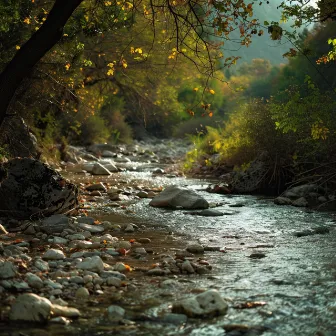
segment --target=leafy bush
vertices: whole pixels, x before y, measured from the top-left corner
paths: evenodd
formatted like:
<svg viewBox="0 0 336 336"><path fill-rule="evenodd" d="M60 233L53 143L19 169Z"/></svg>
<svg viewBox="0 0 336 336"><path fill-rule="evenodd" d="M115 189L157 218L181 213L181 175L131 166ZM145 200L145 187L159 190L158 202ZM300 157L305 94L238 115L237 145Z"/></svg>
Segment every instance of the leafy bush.
<svg viewBox="0 0 336 336"><path fill-rule="evenodd" d="M82 121L80 128L80 132L79 139L80 143L87 145L89 144L106 142L110 135L110 133L105 121L103 118L97 115L92 115Z"/></svg>
<svg viewBox="0 0 336 336"><path fill-rule="evenodd" d="M109 142L116 143L120 142L123 143L130 143L132 140L132 131L131 126L127 124L125 120L126 116L125 106L125 102L123 98L115 95L111 95L107 100L103 106L100 112L101 117L105 120L108 129L110 134L109 138Z"/></svg>
<svg viewBox="0 0 336 336"><path fill-rule="evenodd" d="M222 121L217 118L210 118L206 116L202 118L198 118L194 117L182 122L176 126L174 132L174 136L178 138L183 138L189 135L193 135L195 136L199 134L204 135L207 133L207 126L215 127L219 127L222 125Z"/></svg>
<svg viewBox="0 0 336 336"><path fill-rule="evenodd" d="M132 142L132 131L131 126L127 124L125 120L125 116L120 113L122 112L114 112L110 117L110 122L108 128L110 133L109 142L116 143L124 143L128 144Z"/></svg>

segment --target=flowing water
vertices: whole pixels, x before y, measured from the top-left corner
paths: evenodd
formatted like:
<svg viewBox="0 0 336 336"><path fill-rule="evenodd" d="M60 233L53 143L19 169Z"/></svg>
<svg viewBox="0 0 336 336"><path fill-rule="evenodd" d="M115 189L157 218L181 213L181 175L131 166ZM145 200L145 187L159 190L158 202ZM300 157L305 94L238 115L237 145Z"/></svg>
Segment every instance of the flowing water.
<svg viewBox="0 0 336 336"><path fill-rule="evenodd" d="M221 217L204 217L192 215L186 211L176 211L153 208L147 205L148 199L133 205L133 210L143 222L167 225L171 230L187 234L192 241L199 242L206 245L219 246L226 249L226 253L216 252L205 252L214 267L213 277L200 277L196 280L198 286L206 288L215 288L236 307L243 302L263 302L267 304L257 308L245 309L231 308L227 315L197 328L193 326L193 332L189 329L178 331L183 335L189 332L193 335L224 335L222 324L244 324L264 327L264 335L336 335L336 232L333 214L309 211L304 208L275 205L271 199L253 196L234 196L210 194L203 191L207 185L206 181L179 179L174 179L174 184L184 185L195 190L212 203L224 203L215 208L227 214ZM295 233L312 228L330 228L329 233L298 237ZM251 253L261 252L262 258L250 258ZM226 334L237 335L231 332Z"/></svg>
<svg viewBox="0 0 336 336"><path fill-rule="evenodd" d="M148 199L139 200L128 206L127 220L144 225L152 231L165 232L164 236L171 239L170 231L181 237L182 248L189 242L198 242L204 245L221 247L222 252L217 251L205 252L205 256L213 267L211 274L183 276L177 277L183 287L167 296L146 276L133 280L142 284L141 290L126 296L123 301L123 305L127 312L130 320L136 322L119 326L111 326L102 316L107 302L87 307L86 320L80 320L67 327L50 326L43 328L29 328L20 332L13 326L2 335L36 335L46 332L53 335L167 335L216 336L263 335L267 336L284 335L327 336L336 335L336 231L334 214L329 212L316 212L301 208L274 205L272 199L257 196L227 195L210 194L204 191L210 181L193 179L157 177L153 179L150 170L154 167L148 166L138 172L127 172L119 174L118 178L140 184L144 181L152 181L156 185L164 185L175 184L195 190L211 203L221 204L215 209L226 213L220 217L201 217L184 210L169 210L150 207ZM202 289L216 288L229 303L230 308L225 316L207 320L190 319L184 324L163 323L160 319L162 314L170 311L171 304L174 300L193 295ZM125 210L118 208L102 207L106 219L125 216ZM298 237L297 233L310 228L317 228L323 233L323 228L330 228L328 233ZM250 309L246 304L252 302Z"/></svg>

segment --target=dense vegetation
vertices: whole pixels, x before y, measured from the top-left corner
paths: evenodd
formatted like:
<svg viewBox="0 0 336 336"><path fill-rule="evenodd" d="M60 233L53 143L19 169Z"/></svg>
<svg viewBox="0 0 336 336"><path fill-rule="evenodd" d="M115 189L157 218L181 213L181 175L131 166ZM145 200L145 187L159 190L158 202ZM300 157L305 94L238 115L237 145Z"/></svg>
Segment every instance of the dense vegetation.
<svg viewBox="0 0 336 336"><path fill-rule="evenodd" d="M75 1L71 2L32 0L7 0L0 3L0 63L0 122L14 114L22 116L47 152L57 143L88 144L96 142L131 142L134 137L140 138L149 134L163 137L192 135L197 143L196 149L188 154L187 170L196 163L220 170L224 167L245 167L262 153L266 153L273 173L267 178L277 181L299 175L304 179L306 170L318 180L330 182L335 179L329 162L335 160L335 81L335 6L326 1L320 1L318 7L308 7L303 0L295 3L259 1L181 1ZM260 46L266 37L275 45L260 47L262 58L240 57L239 52L227 51L237 44L248 55L248 46L254 43ZM302 31L297 40L299 29L306 26L311 29ZM2 144L1 155L5 155L6 144Z"/></svg>
<svg viewBox="0 0 336 336"><path fill-rule="evenodd" d="M195 138L196 148L188 154L187 169L194 167L196 162L220 174L227 171L227 167L235 166L236 169L248 169L249 163L262 155L270 167L269 173L265 178L267 183L276 185L281 189L289 182L317 182L334 188L336 179L334 164L336 157L336 118L335 114L336 102L336 65L334 61L324 63L321 59L332 49L325 41L336 32L336 22L330 22L316 26L313 30L303 32L296 44L303 53L289 59L289 64L280 66L272 66L269 61L254 59L251 64L245 64L230 77L230 84L235 92L227 102L231 108L229 118L218 127L207 127L207 131Z"/></svg>

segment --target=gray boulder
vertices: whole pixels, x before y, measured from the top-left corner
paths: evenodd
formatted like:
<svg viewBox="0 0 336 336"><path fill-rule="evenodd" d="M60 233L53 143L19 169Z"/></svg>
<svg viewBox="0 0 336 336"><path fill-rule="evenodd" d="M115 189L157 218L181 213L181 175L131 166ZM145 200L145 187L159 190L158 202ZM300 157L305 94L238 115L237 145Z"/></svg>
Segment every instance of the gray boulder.
<svg viewBox="0 0 336 336"><path fill-rule="evenodd" d="M91 173L94 175L111 175L111 172L101 164L99 163L95 163L92 169Z"/></svg>
<svg viewBox="0 0 336 336"><path fill-rule="evenodd" d="M292 205L292 200L290 198L284 197L278 197L274 199L274 203L278 205Z"/></svg>
<svg viewBox="0 0 336 336"><path fill-rule="evenodd" d="M51 302L47 299L34 294L24 294L17 297L17 298L12 305L10 310L9 319L13 321L24 321L44 323L50 318L52 306Z"/></svg>
<svg viewBox="0 0 336 336"><path fill-rule="evenodd" d="M118 168L112 163L106 163L108 164L104 164L104 167L111 172L119 172Z"/></svg>
<svg viewBox="0 0 336 336"><path fill-rule="evenodd" d="M93 272L97 272L99 273L103 271L104 269L104 264L102 260L99 256L95 256L91 257L93 258L89 257L85 259L77 265L77 268L84 270L87 270Z"/></svg>
<svg viewBox="0 0 336 336"><path fill-rule="evenodd" d="M7 279L15 277L15 276L17 273L17 269L12 262L8 261L0 261L0 279Z"/></svg>
<svg viewBox="0 0 336 336"><path fill-rule="evenodd" d="M64 230L68 228L69 228L69 218L66 216L62 214L56 214L42 220L40 227L41 231L42 231L48 234L60 233Z"/></svg>
<svg viewBox="0 0 336 336"><path fill-rule="evenodd" d="M48 249L42 256L42 258L46 260L56 260L65 259L65 255L64 255L63 251L55 249Z"/></svg>
<svg viewBox="0 0 336 336"><path fill-rule="evenodd" d="M34 134L32 134L29 128L25 122L21 117L17 116L12 116L5 119L3 125L1 125L0 134L0 146L5 145L8 151L12 157L31 157L38 158L41 154L40 150L37 143L37 139Z"/></svg>
<svg viewBox="0 0 336 336"><path fill-rule="evenodd" d="M108 319L111 321L116 322L122 320L125 314L125 310L122 307L114 305L112 305L108 307L107 310Z"/></svg>
<svg viewBox="0 0 336 336"><path fill-rule="evenodd" d="M67 181L57 172L50 167L37 160L28 158L15 158L1 165L0 170L4 172L4 176L0 185L0 195L2 195L2 199L0 203L0 210L3 215L24 219L25 218L29 219L32 215L39 216L43 215L47 216L55 214L63 213L76 207L78 203L78 190L75 185Z"/></svg>
<svg viewBox="0 0 336 336"><path fill-rule="evenodd" d="M209 207L208 202L202 197L191 190L186 189L182 189L176 186L170 186L160 193L160 194L153 198L149 204L154 207L167 207L172 208L181 207L185 209L205 209Z"/></svg>
<svg viewBox="0 0 336 336"><path fill-rule="evenodd" d="M293 198L295 194L297 198L301 197L305 197L311 193L320 193L324 194L324 192L323 188L320 187L315 184L304 184L306 185L302 185L291 188L287 190L284 194L285 197L288 197Z"/></svg>
<svg viewBox="0 0 336 336"><path fill-rule="evenodd" d="M228 307L227 303L225 301L216 290L209 290L194 297L188 298L173 304L172 313L184 314L190 317L194 317L198 318L209 317L217 316L226 314Z"/></svg>
<svg viewBox="0 0 336 336"><path fill-rule="evenodd" d="M299 198L291 203L293 204L291 205L298 207L304 207L308 206L308 201L305 199L307 198L301 197Z"/></svg>

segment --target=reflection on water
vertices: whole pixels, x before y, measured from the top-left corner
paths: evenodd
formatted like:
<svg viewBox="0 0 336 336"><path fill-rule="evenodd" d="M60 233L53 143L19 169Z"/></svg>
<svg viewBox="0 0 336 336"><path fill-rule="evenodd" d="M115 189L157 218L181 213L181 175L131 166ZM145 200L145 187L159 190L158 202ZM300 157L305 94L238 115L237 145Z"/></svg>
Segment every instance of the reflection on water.
<svg viewBox="0 0 336 336"><path fill-rule="evenodd" d="M149 207L146 199L132 206L132 209L142 221L154 226L158 224L168 225L174 230L189 234L194 241L199 241L205 245L225 247L228 253L207 252L206 255L214 266L214 273L219 279L197 278L197 284L205 288L217 288L230 302L266 301L268 305L253 309L230 309L226 317L220 318L231 323L266 326L263 335L314 335L318 332L327 332L336 331L336 272L335 243L336 233L334 220L331 213L312 212L305 209L286 206L276 206L270 199L253 196L230 196L211 194L201 191L209 184L205 181L177 179L173 183L188 186L203 195L211 203L225 203L215 209L225 212L231 211L232 214L219 217L202 217L189 214L184 210L174 211ZM294 232L321 226L331 227L328 234L319 234L297 238ZM210 326L194 330L190 335L223 335L223 329L214 326ZM252 252L261 252L266 255L261 259L248 258ZM239 203L245 205L238 208L231 206Z"/></svg>

